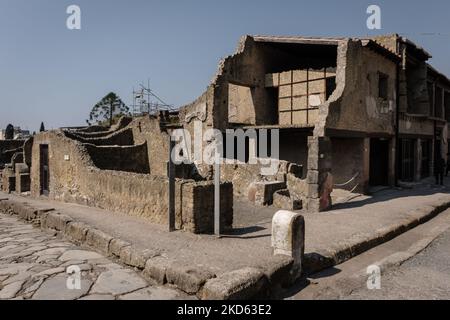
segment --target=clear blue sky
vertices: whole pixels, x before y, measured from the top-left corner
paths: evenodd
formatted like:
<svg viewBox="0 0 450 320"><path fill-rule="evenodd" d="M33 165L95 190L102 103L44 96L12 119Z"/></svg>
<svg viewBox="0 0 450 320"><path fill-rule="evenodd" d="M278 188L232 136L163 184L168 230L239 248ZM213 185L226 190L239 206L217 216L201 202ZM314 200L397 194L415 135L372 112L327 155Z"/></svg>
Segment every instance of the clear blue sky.
<svg viewBox="0 0 450 320"><path fill-rule="evenodd" d="M152 88L169 103L177 106L190 102L204 91L216 71L220 58L233 53L241 35L251 34L327 36L357 36L396 32L407 36L427 49L433 55L432 64L445 74L450 75L450 0L411 1L319 0L308 1L222 0L159 1L123 0L0 0L0 129L10 123L36 131L43 120L48 128L71 125L84 125L91 107L109 91L116 91L126 103L131 103L132 87L150 78ZM379 4L382 10L382 31L369 31L366 26L366 10L369 4ZM80 5L82 13L82 31L73 31L66 29L66 8L72 4ZM424 33L435 33L440 35L421 35Z"/></svg>

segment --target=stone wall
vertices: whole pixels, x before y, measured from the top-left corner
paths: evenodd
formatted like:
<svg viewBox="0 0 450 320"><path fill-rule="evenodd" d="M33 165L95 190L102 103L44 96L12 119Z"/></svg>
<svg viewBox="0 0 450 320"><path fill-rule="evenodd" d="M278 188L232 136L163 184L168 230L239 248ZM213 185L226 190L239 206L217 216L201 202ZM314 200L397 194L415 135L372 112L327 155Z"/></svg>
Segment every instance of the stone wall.
<svg viewBox="0 0 450 320"><path fill-rule="evenodd" d="M264 166L259 163L257 164L247 164L243 163L237 164L223 164L221 167L221 180L232 182L234 195L237 197L254 201L255 199L255 184L270 182L280 182L285 183L291 194L295 199L304 199L307 195L306 179L302 179L292 168L292 164L286 161L280 161L278 172L272 176L261 176L261 168Z"/></svg>
<svg viewBox="0 0 450 320"><path fill-rule="evenodd" d="M40 196L40 144L47 144L49 148L49 167L50 175L49 198L67 202L73 202L128 214L143 217L154 223L167 224L168 200L168 177L118 171L100 170L91 158L85 145L78 141L67 138L62 131L50 131L36 135L34 140L32 158L31 181L31 194L36 197ZM176 185L176 223L178 228L200 233L212 232L210 221L213 214L213 191L214 187L212 182L197 182L190 180L177 180ZM232 196L232 186L223 183L222 190L222 198L228 200L222 203L222 212L226 222L225 227L230 228L232 221L232 201L228 201Z"/></svg>
<svg viewBox="0 0 450 320"><path fill-rule="evenodd" d="M74 139L84 143L87 143L100 146L110 145L129 146L134 144L133 132L131 128L125 128L115 132L113 132L105 136L99 137L81 137L78 133L69 131L65 132L66 136L72 139Z"/></svg>
<svg viewBox="0 0 450 320"><path fill-rule="evenodd" d="M129 127L132 131L135 143L140 144L146 143L147 149L147 157L150 170L150 174L154 175L167 177L167 162L169 158L169 136L168 132L161 128L160 122L158 118L153 116L136 117L129 125Z"/></svg>
<svg viewBox="0 0 450 320"><path fill-rule="evenodd" d="M337 129L358 132L394 135L396 99L396 63L362 45L360 41L348 41L345 45L341 45L340 48L337 71L337 87L344 86L338 91L341 96L337 104L333 104L329 109L326 124L326 129ZM378 83L380 74L388 75L388 82L387 99L385 100L379 97Z"/></svg>
<svg viewBox="0 0 450 320"><path fill-rule="evenodd" d="M150 172L146 142L138 145L130 146L97 146L90 144L86 144L84 145L96 167L103 170L111 170L131 172L148 174Z"/></svg>

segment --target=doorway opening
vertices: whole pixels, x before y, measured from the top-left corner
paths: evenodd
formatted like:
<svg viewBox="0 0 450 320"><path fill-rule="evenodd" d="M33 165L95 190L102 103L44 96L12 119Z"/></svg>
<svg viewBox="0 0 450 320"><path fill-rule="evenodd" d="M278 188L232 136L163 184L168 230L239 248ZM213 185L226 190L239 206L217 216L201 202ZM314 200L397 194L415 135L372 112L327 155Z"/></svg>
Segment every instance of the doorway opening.
<svg viewBox="0 0 450 320"><path fill-rule="evenodd" d="M43 195L48 196L49 194L49 179L50 181L49 172L49 158L48 149L49 151L48 145L40 145L40 194Z"/></svg>
<svg viewBox="0 0 450 320"><path fill-rule="evenodd" d="M382 139L374 138L370 140L370 161L369 184L371 186L388 186L389 162L389 139Z"/></svg>
<svg viewBox="0 0 450 320"><path fill-rule="evenodd" d="M415 159L414 155L415 147L415 140L411 139L400 139L399 148L399 153L400 171L399 178L401 181L405 181L410 182L414 181L415 165Z"/></svg>

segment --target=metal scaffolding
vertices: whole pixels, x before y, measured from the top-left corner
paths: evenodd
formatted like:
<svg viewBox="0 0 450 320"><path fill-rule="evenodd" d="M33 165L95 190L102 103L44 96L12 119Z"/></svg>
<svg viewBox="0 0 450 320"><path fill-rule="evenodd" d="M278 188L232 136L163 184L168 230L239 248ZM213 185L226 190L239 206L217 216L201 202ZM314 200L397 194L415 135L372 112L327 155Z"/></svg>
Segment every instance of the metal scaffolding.
<svg viewBox="0 0 450 320"><path fill-rule="evenodd" d="M138 90L133 89L133 103L132 108L134 116L139 116L147 114L156 114L160 111L166 110L169 111L175 111L174 106L166 103L150 88L150 81L148 81L147 86L140 84Z"/></svg>

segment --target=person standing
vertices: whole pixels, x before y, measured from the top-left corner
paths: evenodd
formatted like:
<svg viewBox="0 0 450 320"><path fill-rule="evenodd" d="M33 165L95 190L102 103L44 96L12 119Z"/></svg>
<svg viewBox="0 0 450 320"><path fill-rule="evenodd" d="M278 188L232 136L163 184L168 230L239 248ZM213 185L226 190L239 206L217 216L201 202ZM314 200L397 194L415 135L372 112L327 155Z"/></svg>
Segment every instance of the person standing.
<svg viewBox="0 0 450 320"><path fill-rule="evenodd" d="M439 185L443 185L443 180L445 168L446 164L444 159L441 157L439 157L436 163L436 168L435 172L436 178L436 184Z"/></svg>

